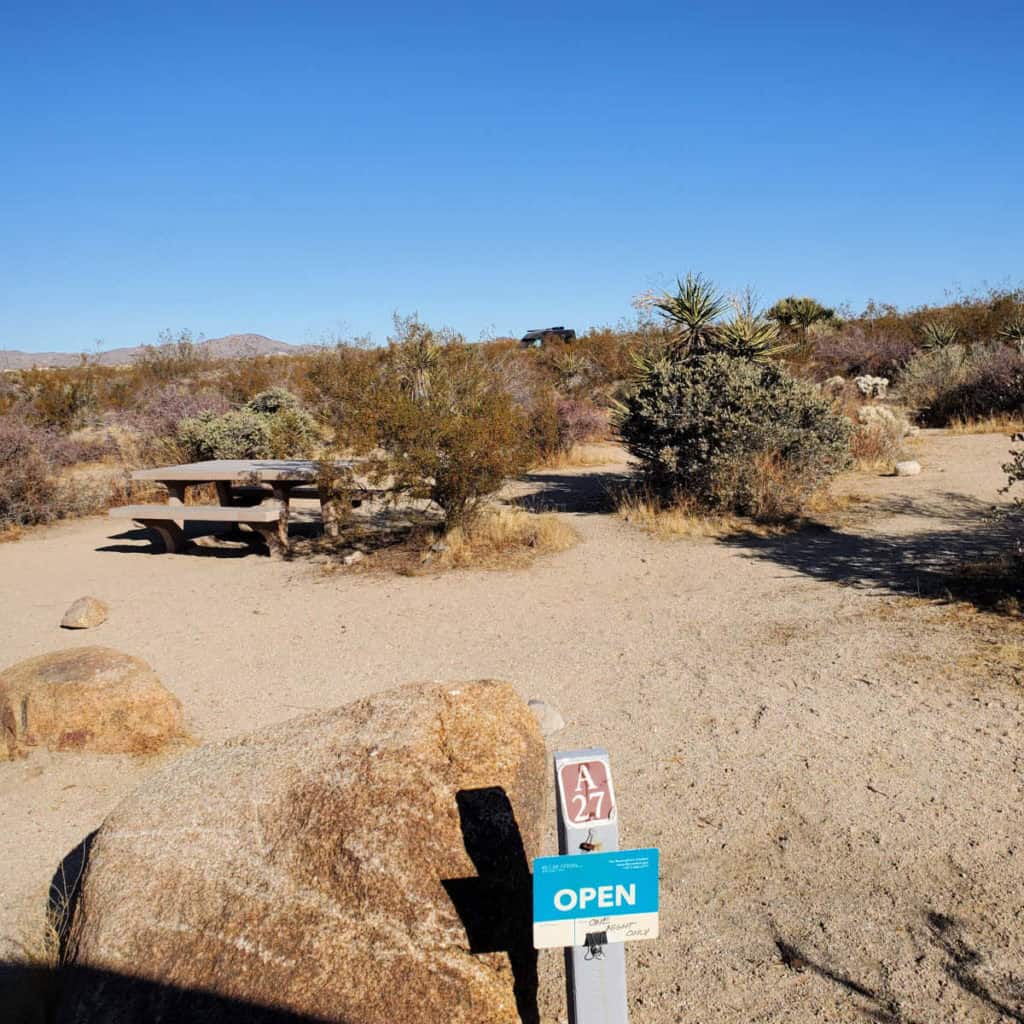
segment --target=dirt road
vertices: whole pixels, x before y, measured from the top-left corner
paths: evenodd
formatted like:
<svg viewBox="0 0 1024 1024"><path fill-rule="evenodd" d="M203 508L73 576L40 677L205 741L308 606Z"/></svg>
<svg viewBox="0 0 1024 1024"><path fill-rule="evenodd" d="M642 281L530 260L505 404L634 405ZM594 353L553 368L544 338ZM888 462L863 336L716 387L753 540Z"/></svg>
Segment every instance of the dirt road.
<svg viewBox="0 0 1024 1024"><path fill-rule="evenodd" d="M1012 641L1005 618L959 613L932 599L951 563L1005 544L1004 528L988 521L1008 443L1004 437L930 435L920 440L920 478L861 478L844 483L871 500L841 528L812 527L786 537L660 541L602 511L602 487L618 467L537 474L522 487L575 521L582 543L523 570L411 578L338 575L261 558L151 557L144 540L103 519L66 524L0 547L0 660L5 664L58 648L99 642L145 658L183 702L196 737L213 741L410 680L498 677L556 705L568 720L557 746L605 745L612 753L624 844L662 848L662 938L627 950L634 1022L865 1021L1024 1021L1024 706ZM121 758L41 754L0 766L0 932L5 956L38 932L46 884L56 864L154 764ZM56 628L65 607L86 592L111 604L109 622L83 636ZM559 955L544 953L541 1018L563 1019Z"/></svg>

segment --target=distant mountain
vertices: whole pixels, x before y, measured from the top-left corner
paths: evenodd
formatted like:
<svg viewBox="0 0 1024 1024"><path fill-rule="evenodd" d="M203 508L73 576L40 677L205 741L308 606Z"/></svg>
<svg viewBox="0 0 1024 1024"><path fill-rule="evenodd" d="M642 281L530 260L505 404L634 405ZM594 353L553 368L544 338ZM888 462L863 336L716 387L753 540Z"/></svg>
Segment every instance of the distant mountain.
<svg viewBox="0 0 1024 1024"><path fill-rule="evenodd" d="M197 348L213 359L238 358L271 355L292 355L309 351L312 346L296 346L258 334L244 333L209 339L197 343ZM0 349L0 370L17 370L35 367L69 367L78 365L82 354L63 352L43 352L37 353ZM125 365L136 361L148 346L133 346L104 351L89 357L102 365Z"/></svg>

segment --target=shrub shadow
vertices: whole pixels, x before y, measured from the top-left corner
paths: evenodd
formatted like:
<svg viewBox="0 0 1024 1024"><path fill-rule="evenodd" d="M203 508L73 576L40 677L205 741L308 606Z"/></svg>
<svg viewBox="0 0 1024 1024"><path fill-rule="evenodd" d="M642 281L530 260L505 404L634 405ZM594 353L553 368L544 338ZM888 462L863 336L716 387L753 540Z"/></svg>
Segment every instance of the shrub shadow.
<svg viewBox="0 0 1024 1024"><path fill-rule="evenodd" d="M1012 973L1003 978L982 978L988 957L968 938L965 924L949 916L929 910L923 914L927 940L942 956L941 971L965 994L977 1000L1001 1020L1024 1024L1024 980ZM885 987L873 988L855 979L850 973L829 964L775 934L774 939L781 962L795 972L808 971L839 987L859 1003L858 1008L867 1019L883 1024L910 1024L917 1019L907 1015L898 996ZM883 978L890 973L883 968L881 974Z"/></svg>
<svg viewBox="0 0 1024 1024"><path fill-rule="evenodd" d="M552 511L588 514L606 514L615 510L614 491L628 484L633 478L629 472L596 471L581 473L553 473L543 472L529 473L519 478L520 482L538 488L530 493L512 499L513 504L529 511L540 512Z"/></svg>
<svg viewBox="0 0 1024 1024"><path fill-rule="evenodd" d="M1011 563L1018 530L1011 520L993 515L992 505L957 494L947 494L930 501L906 498L871 505L872 519L877 522L878 515L916 519L927 525L908 533L861 531L812 523L793 533L763 536L747 533L722 538L720 542L743 550L746 557L770 561L806 576L844 586L942 600L964 600L984 609L995 609L1009 597L1024 598L1024 580Z"/></svg>

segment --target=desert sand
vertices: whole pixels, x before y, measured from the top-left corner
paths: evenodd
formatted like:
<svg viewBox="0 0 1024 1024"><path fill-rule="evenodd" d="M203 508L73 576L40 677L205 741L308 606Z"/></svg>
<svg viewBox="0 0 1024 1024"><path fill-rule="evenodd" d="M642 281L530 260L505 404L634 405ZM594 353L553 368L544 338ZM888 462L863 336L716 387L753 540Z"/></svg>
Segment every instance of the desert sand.
<svg viewBox="0 0 1024 1024"><path fill-rule="evenodd" d="M508 679L525 698L541 697L562 711L568 726L550 741L561 750L600 744L611 751L624 846L660 846L662 863L661 939L627 947L631 1012L634 1022L865 1021L1024 1021L1024 762L1019 634L1012 620L938 599L936 574L960 558L978 557L1007 540L986 513L999 497L1007 438L925 434L918 440L919 478L851 476L839 487L865 496L838 526L813 526L787 536L660 540L602 511L602 489L625 465L537 473L511 490L571 518L582 539L576 548L517 570L403 577L323 570L322 566L260 557L151 556L144 535L105 518L66 523L0 546L0 661L4 665L62 647L101 643L144 658L184 704L190 730L200 742L215 741L411 680ZM0 766L0 958L9 959L39 940L48 880L58 863L161 759L37 753ZM57 628L69 603L90 593L110 604L109 621L85 633ZM542 953L542 1020L565 1020L559 953ZM546 852L556 852L552 801Z"/></svg>

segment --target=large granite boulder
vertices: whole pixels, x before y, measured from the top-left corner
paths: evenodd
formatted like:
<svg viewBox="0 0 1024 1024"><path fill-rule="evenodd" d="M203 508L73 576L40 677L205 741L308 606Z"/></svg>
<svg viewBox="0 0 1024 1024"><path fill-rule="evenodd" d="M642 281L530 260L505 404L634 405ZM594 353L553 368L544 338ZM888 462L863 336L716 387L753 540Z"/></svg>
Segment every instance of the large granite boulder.
<svg viewBox="0 0 1024 1024"><path fill-rule="evenodd" d="M486 1024L536 1019L536 954L532 951L529 859L537 850L548 777L545 748L535 717L509 684L485 682L408 686L189 753L146 782L108 817L93 838L66 942L68 983L56 1018L62 1022L321 1020L365 1024Z"/></svg>
<svg viewBox="0 0 1024 1024"><path fill-rule="evenodd" d="M54 652L17 663L0 673L0 727L8 756L18 756L39 745L57 751L84 751L98 753L153 753L184 736L182 708L178 700L162 684L148 664L137 658L109 648L94 646Z"/></svg>

